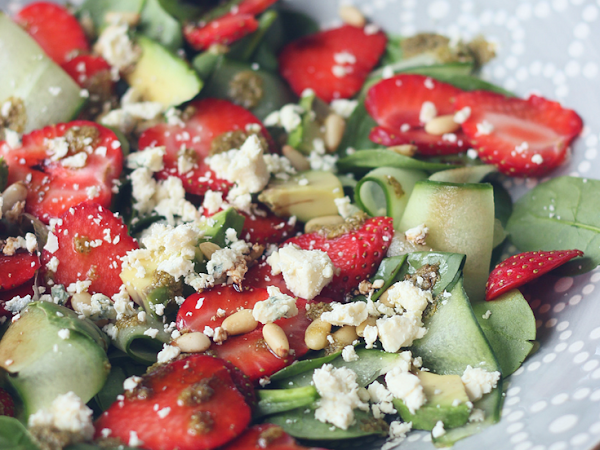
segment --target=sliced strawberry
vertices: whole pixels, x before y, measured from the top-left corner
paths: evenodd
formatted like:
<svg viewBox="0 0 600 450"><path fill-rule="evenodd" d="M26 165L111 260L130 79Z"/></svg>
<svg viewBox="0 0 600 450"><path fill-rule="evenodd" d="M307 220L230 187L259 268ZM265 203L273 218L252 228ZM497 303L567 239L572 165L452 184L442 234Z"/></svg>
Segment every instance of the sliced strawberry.
<svg viewBox="0 0 600 450"><path fill-rule="evenodd" d="M258 22L252 14L241 14L237 15L225 16L214 20L203 26L189 24L184 27L184 35L188 43L196 50L204 50L214 44L221 44L228 45L255 31L258 27Z"/></svg>
<svg viewBox="0 0 600 450"><path fill-rule="evenodd" d="M491 273L486 286L486 300L489 301L512 289L519 287L564 264L575 257L582 256L583 252L579 250L566 250L562 251L535 251L518 254L510 257L497 265Z"/></svg>
<svg viewBox="0 0 600 450"><path fill-rule="evenodd" d="M251 14L256 15L260 13L269 7L277 2L279 0L242 0L239 4L231 14Z"/></svg>
<svg viewBox="0 0 600 450"><path fill-rule="evenodd" d="M208 98L189 104L194 112L186 122L184 127L177 125L160 124L145 130L140 137L138 144L140 149L144 149L150 146L165 146L164 169L157 174L158 178L165 179L171 176L176 176L182 179L186 192L197 195L204 195L209 190L227 192L231 185L226 181L218 179L205 162L205 158L211 154L211 145L214 139L219 137L228 132L246 132L246 127L255 124L260 125L262 134L269 143L270 136L259 120L249 111L226 100ZM178 157L182 148L194 150L196 157L196 168L180 175L178 171Z"/></svg>
<svg viewBox="0 0 600 450"><path fill-rule="evenodd" d="M361 89L368 74L377 63L385 49L387 38L383 32L368 33L362 28L345 25L341 27L324 31L298 39L284 47L279 57L280 73L288 82L295 93L299 95L307 88L313 89L318 97L327 102L337 98L350 98Z"/></svg>
<svg viewBox="0 0 600 450"><path fill-rule="evenodd" d="M34 277L36 271L40 266L40 259L37 254L32 254L25 252L20 252L10 256L0 254L0 290L8 290L13 289L22 285Z"/></svg>
<svg viewBox="0 0 600 450"><path fill-rule="evenodd" d="M162 450L173 449L184 450L213 449L228 442L243 432L251 418L251 410L233 382L229 371L222 360L206 355L193 355L158 367L143 376L141 381L134 390L127 392L124 399L116 402L100 416L95 425L96 437L100 437L105 429L111 430L110 437L119 439L126 444L138 446L148 450Z"/></svg>
<svg viewBox="0 0 600 450"><path fill-rule="evenodd" d="M422 127L412 128L406 131L395 131L382 127L375 127L370 131L369 139L374 142L386 146L390 146L410 144L417 146L418 151L421 155L430 156L446 155L459 153L468 150L470 145L468 140L462 131L459 131L440 136L427 133Z"/></svg>
<svg viewBox="0 0 600 450"><path fill-rule="evenodd" d="M110 64L105 59L100 56L86 54L88 55L79 55L62 64L62 68L82 87L88 87L91 80L99 74L106 73L110 74L111 68Z"/></svg>
<svg viewBox="0 0 600 450"><path fill-rule="evenodd" d="M0 388L0 415L5 416L14 417L14 402L12 398L8 392L4 389Z"/></svg>
<svg viewBox="0 0 600 450"><path fill-rule="evenodd" d="M283 448L303 448L297 447L295 439L283 431L281 427L273 424L265 423L266 424L255 425L249 428L240 436L223 448L223 450L257 450L263 448L269 449L285 447Z"/></svg>
<svg viewBox="0 0 600 450"><path fill-rule="evenodd" d="M400 74L379 82L369 89L365 101L365 107L373 119L381 126L399 132L402 126L418 127L425 125L420 120L421 110L425 102L431 102L435 107L438 115L445 115L454 113L454 100L463 91L453 86L422 75L412 74Z"/></svg>
<svg viewBox="0 0 600 450"><path fill-rule="evenodd" d="M118 139L112 131L96 123L87 121L73 121L68 123L49 126L22 137L22 147L12 149L4 142L0 140L0 156L4 156L9 166L9 183L24 181L28 187L28 195L26 203L26 211L34 215L47 224L52 217L58 217L71 207L85 201L92 200L107 208L111 203L113 182L122 173L123 157ZM59 142L63 137L68 143L68 153L62 158L54 157L50 147L51 141L59 148L66 144ZM69 163L67 158L84 156L83 164L80 168Z"/></svg>
<svg viewBox="0 0 600 450"><path fill-rule="evenodd" d="M562 163L566 158L571 141L581 132L583 125L581 118L573 110L565 109L558 103L533 95L526 100L511 98L499 94L486 91L475 91L458 95L454 106L458 110L467 107L471 108L471 115L462 125L465 133L479 152L479 156L484 162L496 165L502 173L514 176L542 176Z"/></svg>
<svg viewBox="0 0 600 450"><path fill-rule="evenodd" d="M290 354L285 358L280 358L273 353L265 343L262 334L262 324L258 326L256 330L242 335L230 337L220 345L214 345L210 348L219 357L230 362L240 369L252 382L256 382L259 378L270 375L292 363L296 359L304 355L308 350L304 342L304 333L310 322L306 315L306 301L299 298L296 302L299 313L294 317L287 319L281 319L275 322L286 332L290 345ZM177 317L177 328L182 331L196 331L203 332L207 326L213 329L220 326L226 317L241 309L252 309L257 302L265 300L269 297L266 289L260 288L250 288L239 292L231 286L225 286L216 288L188 297L179 310ZM222 310L219 315L218 309Z"/></svg>
<svg viewBox="0 0 600 450"><path fill-rule="evenodd" d="M45 2L36 2L28 5L19 11L13 19L18 23L33 37L51 59L58 64L63 64L79 52L89 52L89 45L85 33L77 20L65 7L55 3Z"/></svg>
<svg viewBox="0 0 600 450"><path fill-rule="evenodd" d="M272 270L270 265L265 261L263 261L249 269L244 278L244 286L256 288L265 289L269 286L274 286L280 289L280 291L291 296L295 295L288 289L282 274L272 275Z"/></svg>
<svg viewBox="0 0 600 450"><path fill-rule="evenodd" d="M356 288L361 281L368 278L375 272L381 261L385 256L394 232L392 219L387 217L374 217L365 221L360 228L345 233L340 236L330 239L318 232L304 234L286 241L286 244L294 244L306 250L321 250L327 253L338 272L330 283L323 290L320 294L335 299L342 298Z"/></svg>
<svg viewBox="0 0 600 450"><path fill-rule="evenodd" d="M298 230L295 222L290 222L289 220L280 218L271 213L262 210L265 214L264 216L256 213L251 215L241 212L245 217L244 225L240 235L245 240L252 243L265 244L277 244L292 236L294 232Z"/></svg>
<svg viewBox="0 0 600 450"><path fill-rule="evenodd" d="M45 273L52 278L55 283L67 286L79 280L90 280L91 284L87 291L91 293L101 293L110 297L118 292L122 283L120 276L121 268L121 258L130 250L139 248L137 242L127 234L127 228L121 219L106 208L94 203L82 203L72 208L61 216L60 220L53 234L57 238L58 248L54 250L54 244L46 245L42 253L42 261ZM51 272L46 266L54 256L58 259L58 265L55 272Z"/></svg>

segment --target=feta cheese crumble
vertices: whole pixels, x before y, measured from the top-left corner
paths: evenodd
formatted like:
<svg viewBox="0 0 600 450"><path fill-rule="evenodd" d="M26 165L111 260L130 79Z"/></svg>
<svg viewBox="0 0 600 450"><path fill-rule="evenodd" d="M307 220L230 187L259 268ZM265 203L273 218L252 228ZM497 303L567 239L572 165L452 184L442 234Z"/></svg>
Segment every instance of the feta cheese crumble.
<svg viewBox="0 0 600 450"><path fill-rule="evenodd" d="M267 289L269 296L266 300L257 302L253 307L252 314L255 320L263 324L271 323L283 318L290 318L295 316L298 314L298 310L296 306L296 300L292 297L281 292L280 289L274 286L268 286Z"/></svg>
<svg viewBox="0 0 600 450"><path fill-rule="evenodd" d="M74 392L69 392L55 398L47 409L42 409L29 416L28 425L30 428L39 427L51 427L55 429L73 434L72 441L75 442L82 440L86 441L91 440L94 434L94 427L92 421L92 410L86 406L78 396Z"/></svg>
<svg viewBox="0 0 600 450"><path fill-rule="evenodd" d="M471 403L482 398L484 394L490 393L497 385L500 379L501 374L498 371L490 372L480 368L474 368L468 365L461 378Z"/></svg>

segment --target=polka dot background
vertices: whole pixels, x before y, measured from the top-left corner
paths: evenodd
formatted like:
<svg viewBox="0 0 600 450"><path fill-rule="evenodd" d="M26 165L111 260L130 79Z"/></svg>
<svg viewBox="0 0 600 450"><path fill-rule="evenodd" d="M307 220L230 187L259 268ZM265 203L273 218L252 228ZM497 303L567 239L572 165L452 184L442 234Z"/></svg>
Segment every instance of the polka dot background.
<svg viewBox="0 0 600 450"><path fill-rule="evenodd" d="M537 93L559 101L581 114L586 124L583 134L575 144L571 161L552 174L600 178L600 162L598 155L600 132L600 0L281 0L287 4L318 18L325 27L338 24L337 9L340 4L356 4L372 20L394 34L410 35L420 31L435 31L453 37L472 38L481 33L498 45L498 57L483 70L484 78L522 96ZM539 349L506 383L502 421L482 433L457 443L456 450L490 449L540 450L592 449L600 443L600 321L597 314L600 298L600 269L581 276L553 279L537 292L531 302L537 321ZM506 179L504 183L516 199L537 184L537 179ZM414 432L399 448L432 449L430 433ZM17 11L24 2L0 0L0 7L11 13Z"/></svg>
<svg viewBox="0 0 600 450"><path fill-rule="evenodd" d="M394 34L410 35L420 31L435 31L453 37L471 38L482 34L497 44L498 57L483 70L483 78L523 96L538 93L576 110L584 119L586 125L583 133L574 146L571 161L552 174L600 178L600 163L598 156L600 134L600 0L552 0L530 1L520 0L285 0L283 1L314 16L318 14L324 26L340 24L335 15L339 4L355 4L376 23ZM600 307L600 269L574 278L554 278L537 292L531 302L537 321L539 348L507 382L501 422L480 434L459 442L453 447L459 450L488 448L492 449L541 450L592 449L600 443L600 320L597 312ZM538 184L538 180L511 178L504 181L515 199ZM433 449L429 433L415 432L398 448Z"/></svg>

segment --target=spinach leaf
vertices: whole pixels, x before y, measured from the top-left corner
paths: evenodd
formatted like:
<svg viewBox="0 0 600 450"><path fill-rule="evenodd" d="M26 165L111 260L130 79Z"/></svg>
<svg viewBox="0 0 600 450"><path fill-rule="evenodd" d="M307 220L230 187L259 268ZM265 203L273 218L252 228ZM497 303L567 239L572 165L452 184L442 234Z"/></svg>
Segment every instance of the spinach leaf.
<svg viewBox="0 0 600 450"><path fill-rule="evenodd" d="M4 450L40 450L34 442L24 425L16 419L8 416L0 416L0 448Z"/></svg>
<svg viewBox="0 0 600 450"><path fill-rule="evenodd" d="M600 191L600 180L563 176L540 184L516 202L513 213L507 225L507 230L514 245L521 251L578 249L585 252L583 259L577 259L562 268L561 273L576 274L583 273L591 270L600 264L600 202L598 198Z"/></svg>
<svg viewBox="0 0 600 450"><path fill-rule="evenodd" d="M461 276L466 259L465 255L456 253L436 252L433 251L429 252L413 252L408 255L407 264L404 265L398 274L393 280L394 282L403 280L406 274L412 275L420 268L425 265L437 265L440 277L433 288L433 295L436 297L441 294L444 290L451 291Z"/></svg>
<svg viewBox="0 0 600 450"><path fill-rule="evenodd" d="M263 389L257 391L259 401L258 402L253 415L257 417L279 413L311 405L319 398L316 388L313 386L306 386L301 388L265 390Z"/></svg>
<svg viewBox="0 0 600 450"><path fill-rule="evenodd" d="M490 302L480 302L472 306L478 322L493 350L501 367L503 376L507 377L517 369L529 354L533 346L532 342L536 336L535 318L529 305L519 290L515 289L508 292ZM482 318L488 315L487 310L491 313L487 319Z"/></svg>
<svg viewBox="0 0 600 450"><path fill-rule="evenodd" d="M139 28L140 32L150 38L158 42L170 50L174 52L183 45L183 38L181 24L164 10L158 0L146 0L144 7L141 13Z"/></svg>
<svg viewBox="0 0 600 450"><path fill-rule="evenodd" d="M360 150L351 155L341 158L338 162L338 169L343 172L363 172L369 169L381 167L392 167L408 169L422 170L432 172L449 169L453 167L447 164L433 163L412 158L390 151L383 149L372 149L370 150Z"/></svg>

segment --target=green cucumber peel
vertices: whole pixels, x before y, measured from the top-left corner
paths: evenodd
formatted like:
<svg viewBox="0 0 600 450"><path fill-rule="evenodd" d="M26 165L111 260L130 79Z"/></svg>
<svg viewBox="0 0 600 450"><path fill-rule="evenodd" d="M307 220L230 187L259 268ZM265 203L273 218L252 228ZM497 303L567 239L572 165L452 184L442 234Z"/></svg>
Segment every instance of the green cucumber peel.
<svg viewBox="0 0 600 450"><path fill-rule="evenodd" d="M494 352L502 369L503 376L507 377L517 370L533 348L533 342L536 338L536 331L535 318L530 306L518 289L514 289L489 302L480 302L473 305L474 313ZM482 318L487 315L487 311L492 312L487 319Z"/></svg>
<svg viewBox="0 0 600 450"><path fill-rule="evenodd" d="M478 165L474 166L461 167L433 173L428 179L432 181L456 183L479 183L487 176L498 171L497 167L490 165Z"/></svg>
<svg viewBox="0 0 600 450"><path fill-rule="evenodd" d="M0 448L7 450L39 450L39 448L32 437L29 433L24 425L18 420L12 417L1 415L0 418Z"/></svg>
<svg viewBox="0 0 600 450"><path fill-rule="evenodd" d="M387 434L388 426L386 422L380 419L376 419L369 413L356 409L354 411L355 423L344 430L340 428L334 427L329 423L325 423L318 421L315 417L315 411L318 405L314 403L308 407L304 407L278 414L273 415L268 417L268 422L279 426L287 433L296 438L314 440L321 440L328 441L349 439L372 435L383 435Z"/></svg>
<svg viewBox="0 0 600 450"><path fill-rule="evenodd" d="M372 216L385 216L393 218L395 228L399 223L413 188L416 182L427 178L427 174L422 171L403 169L391 167L380 167L370 172L359 180L354 190L354 198L359 207Z"/></svg>
<svg viewBox="0 0 600 450"><path fill-rule="evenodd" d="M145 0L144 6L141 12L140 21L138 27L138 31L142 34L158 42L171 51L175 52L183 46L182 24L174 18L164 9L159 0Z"/></svg>
<svg viewBox="0 0 600 450"><path fill-rule="evenodd" d="M291 389L282 389L268 390L262 389L257 391L258 402L254 412L254 417L260 417L284 412L311 405L319 398L316 388L313 386L307 386Z"/></svg>
<svg viewBox="0 0 600 450"><path fill-rule="evenodd" d="M339 160L337 164L338 169L343 172L364 172L369 169L374 169L384 166L405 169L411 169L432 172L450 169L452 165L437 163L433 163L412 158L384 149L371 149L369 150L360 150Z"/></svg>
<svg viewBox="0 0 600 450"><path fill-rule="evenodd" d="M521 252L540 250L544 251L574 249L582 250L585 254L561 268L559 273L571 275L584 273L593 269L600 264L600 204L597 199L600 188L600 180L563 176L543 182L527 193L515 203L513 213L506 227L512 242Z"/></svg>
<svg viewBox="0 0 600 450"><path fill-rule="evenodd" d="M339 356L342 352L338 352L333 354L322 357L297 361L291 365L284 368L274 374L270 377L271 383L275 382L279 386L285 389L286 385L284 380L297 377L297 376L320 367L324 364L331 362Z"/></svg>
<svg viewBox="0 0 600 450"><path fill-rule="evenodd" d="M134 319L121 322L117 322L118 333L113 343L118 349L124 352L135 361L144 364L149 365L155 363L157 359L157 354L162 348L164 343L168 343L172 340L170 334L164 331L163 324L157 320L151 319L152 315L148 313L146 321L142 323ZM159 330L155 339L143 333L150 329L154 329Z"/></svg>

